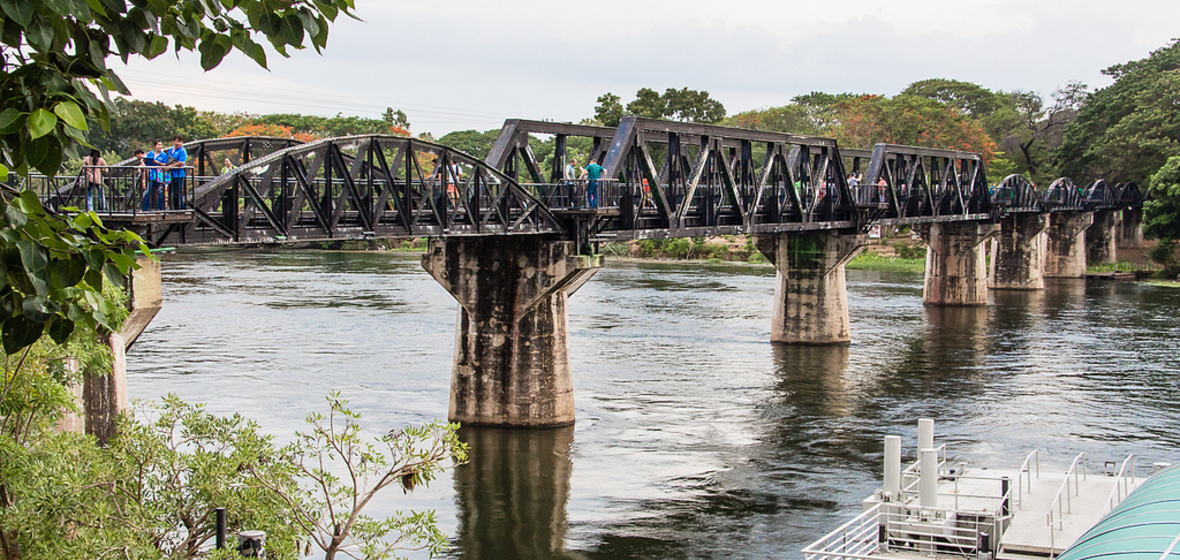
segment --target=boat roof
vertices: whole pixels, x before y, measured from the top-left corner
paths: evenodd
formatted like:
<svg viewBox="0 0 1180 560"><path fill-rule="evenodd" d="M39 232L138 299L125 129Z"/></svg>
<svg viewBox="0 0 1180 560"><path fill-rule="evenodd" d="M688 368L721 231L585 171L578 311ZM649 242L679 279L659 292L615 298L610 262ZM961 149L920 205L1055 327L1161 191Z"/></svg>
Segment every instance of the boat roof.
<svg viewBox="0 0 1180 560"><path fill-rule="evenodd" d="M1060 556L1057 560L1180 560L1180 463L1161 471L1145 481L1112 511L1088 531Z"/></svg>

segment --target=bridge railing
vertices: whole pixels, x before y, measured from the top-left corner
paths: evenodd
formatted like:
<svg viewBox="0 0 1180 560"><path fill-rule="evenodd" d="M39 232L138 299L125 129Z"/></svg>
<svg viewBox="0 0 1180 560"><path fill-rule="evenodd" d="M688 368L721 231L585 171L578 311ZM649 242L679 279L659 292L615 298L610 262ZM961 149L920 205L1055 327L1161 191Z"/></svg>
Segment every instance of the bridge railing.
<svg viewBox="0 0 1180 560"><path fill-rule="evenodd" d="M75 175L49 177L33 174L26 178L23 187L36 191L45 205L57 211L63 211L74 208L84 211L92 211L109 217L120 216L134 216L147 212L155 213L181 211L191 207L192 191L197 180L191 167L163 170L137 166L109 166L95 167L85 166ZM171 172L184 169L186 175L176 186L178 190L173 191Z"/></svg>

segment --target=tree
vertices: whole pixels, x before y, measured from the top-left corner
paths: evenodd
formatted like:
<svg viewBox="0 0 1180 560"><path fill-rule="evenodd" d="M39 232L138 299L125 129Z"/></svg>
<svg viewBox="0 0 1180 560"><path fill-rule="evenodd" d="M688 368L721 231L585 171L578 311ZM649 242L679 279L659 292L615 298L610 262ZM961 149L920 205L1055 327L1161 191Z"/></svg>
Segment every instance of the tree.
<svg viewBox="0 0 1180 560"><path fill-rule="evenodd" d="M406 114L400 110L395 110L390 107L387 107L383 115L383 120L392 127L395 126L408 131L410 127L410 123Z"/></svg>
<svg viewBox="0 0 1180 560"><path fill-rule="evenodd" d="M493 144L499 133L499 129L492 129L482 132L474 130L455 131L447 134L438 139L438 143L458 150L481 160L485 159L489 153Z"/></svg>
<svg viewBox="0 0 1180 560"><path fill-rule="evenodd" d="M302 132L294 132L293 127L274 124L267 124L249 123L241 126L227 133L224 137L234 137L265 136L283 138L290 138L298 140L302 142L310 142L316 138L312 135Z"/></svg>
<svg viewBox="0 0 1180 560"><path fill-rule="evenodd" d="M856 148L867 149L879 142L979 152L989 162L995 154L996 147L977 120L964 116L956 109L935 100L911 95L899 95L893 98L867 95L848 99L838 103L836 107L837 118L841 124L835 130L835 137L844 145Z"/></svg>
<svg viewBox="0 0 1180 560"><path fill-rule="evenodd" d="M783 106L744 112L726 118L719 124L726 126L749 129L782 132L803 135L816 135L822 132L817 126L811 115L809 108L799 104L792 104Z"/></svg>
<svg viewBox="0 0 1180 560"><path fill-rule="evenodd" d="M623 116L634 116L658 119L672 119L687 122L706 123L710 124L720 122L725 116L725 108L719 101L712 99L707 91L668 88L661 94L650 88L642 88L636 92L636 99L626 105L625 111L619 97L609 92L598 98L595 113L596 120L604 126L617 126Z"/></svg>
<svg viewBox="0 0 1180 560"><path fill-rule="evenodd" d="M87 139L90 144L100 149L113 151L121 155L121 159L130 157L135 148L148 149L157 140L169 141L172 136L179 134L187 139L216 138L236 127L222 128L231 119L212 112L199 112L195 108L179 105L171 107L159 102L148 102L119 97L114 100L111 108L109 128L95 127L90 130Z"/></svg>
<svg viewBox="0 0 1180 560"><path fill-rule="evenodd" d="M612 127L617 127L619 123L624 115L624 109L618 96L608 92L597 98L597 105L595 109L595 119L601 126Z"/></svg>
<svg viewBox="0 0 1180 560"><path fill-rule="evenodd" d="M261 35L282 57L309 44L318 52L326 45L329 23L342 13L351 16L355 0L295 0L287 3L268 0L243 0L175 3L156 0L129 3L124 0L101 0L46 2L35 0L8 0L0 4L4 18L0 41L0 134L0 181L5 179L10 168L24 174L31 168L54 175L63 159L75 157L93 123L108 129L110 118L109 92L130 93L106 61L113 54L126 62L132 55L152 59L170 50L198 51L202 68L215 68L232 49L240 51L265 68L267 61L266 49L254 39Z"/></svg>
<svg viewBox="0 0 1180 560"><path fill-rule="evenodd" d="M1180 240L1180 156L1173 156L1151 177L1149 185L1149 197L1144 203L1144 233L1149 237L1161 240L1150 254L1152 259L1163 264L1172 272L1176 267L1176 252L1177 240Z"/></svg>
<svg viewBox="0 0 1180 560"><path fill-rule="evenodd" d="M354 558L385 559L401 548L428 549L433 556L445 547L445 536L436 529L433 512L400 514L385 520L376 520L363 515L362 510L382 489L395 485L409 491L431 480L446 468L466 461L467 447L457 439L455 424L438 423L392 430L372 440L363 437L358 414L348 408L348 402L334 393L328 397L330 408L328 415L312 414L306 420L312 430L296 434L296 440L278 453L292 469L287 471L266 470L259 461L246 467L261 486L282 497L290 509L290 521L302 529L325 554L325 560L332 560L341 552ZM390 532L396 533L392 541L385 539Z"/></svg>
<svg viewBox="0 0 1180 560"><path fill-rule="evenodd" d="M1001 96L977 84L955 80L938 78L918 81L913 83L900 93L904 95L912 95L937 100L948 106L957 108L965 115L981 118L998 110L1003 102Z"/></svg>
<svg viewBox="0 0 1180 560"><path fill-rule="evenodd" d="M1063 141L1056 154L1062 173L1074 177L1095 177L1115 181L1133 181L1143 184L1173 156L1180 155L1180 120L1175 117L1175 106L1180 103L1180 41L1173 41L1167 46L1152 52L1147 58L1109 67L1102 72L1115 80L1113 84L1090 95L1077 113L1077 118L1066 128Z"/></svg>

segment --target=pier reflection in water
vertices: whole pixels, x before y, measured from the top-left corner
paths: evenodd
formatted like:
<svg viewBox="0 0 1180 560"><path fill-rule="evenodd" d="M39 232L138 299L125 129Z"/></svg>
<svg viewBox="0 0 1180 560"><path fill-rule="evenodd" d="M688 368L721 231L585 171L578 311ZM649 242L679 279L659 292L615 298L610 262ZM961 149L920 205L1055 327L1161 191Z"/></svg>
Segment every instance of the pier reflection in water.
<svg viewBox="0 0 1180 560"><path fill-rule="evenodd" d="M910 449L916 417L936 418L939 440L949 443L956 458L979 464L1014 465L1034 446L1057 458L1086 451L1098 460L1136 452L1151 460L1180 461L1180 337L1180 291L1129 284L1050 279L1044 292L993 292L991 306L972 308L926 308L921 303L921 274L848 272L852 343L843 347L790 347L767 343L775 273L768 267L643 263L608 265L570 301L570 348L578 422L573 429L521 432L466 428L461 436L472 445L472 462L407 495L387 493L365 511L377 517L408 509L437 509L441 529L453 537L455 558L799 558L799 549L845 519L880 482L881 437L896 432ZM456 302L424 272L413 254L234 251L208 251L164 256L165 308L130 352L128 382L133 397L151 399L172 392L221 414L241 412L281 439L302 428L305 415L323 409L323 394L339 389L376 433L406 424L430 421L446 414Z"/></svg>
<svg viewBox="0 0 1180 560"><path fill-rule="evenodd" d="M537 430L515 430L479 427L466 427L460 430L460 439L470 446L470 462L455 469L454 484L458 522L457 547L458 557L468 560L489 560L513 558L523 560L559 558L564 550L567 527L567 506L572 468L571 451L575 429L571 427Z"/></svg>

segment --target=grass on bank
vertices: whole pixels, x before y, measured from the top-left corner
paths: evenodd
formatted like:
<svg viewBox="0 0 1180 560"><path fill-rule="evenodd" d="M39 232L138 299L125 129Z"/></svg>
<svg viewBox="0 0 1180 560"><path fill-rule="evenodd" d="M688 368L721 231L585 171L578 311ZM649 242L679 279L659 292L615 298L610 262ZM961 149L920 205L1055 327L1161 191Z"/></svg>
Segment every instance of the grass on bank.
<svg viewBox="0 0 1180 560"><path fill-rule="evenodd" d="M846 268L852 270L865 270L881 272L913 272L920 273L925 271L925 258L915 258L885 257L873 252L864 251L847 264Z"/></svg>

